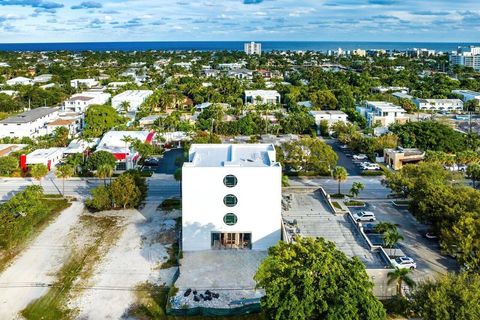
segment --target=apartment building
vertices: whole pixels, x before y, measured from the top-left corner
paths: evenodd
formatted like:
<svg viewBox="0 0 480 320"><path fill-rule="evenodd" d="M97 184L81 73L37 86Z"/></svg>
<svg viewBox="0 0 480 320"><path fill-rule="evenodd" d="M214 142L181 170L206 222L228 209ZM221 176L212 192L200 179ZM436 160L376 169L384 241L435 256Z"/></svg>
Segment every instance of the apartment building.
<svg viewBox="0 0 480 320"><path fill-rule="evenodd" d="M0 138L7 137L34 137L47 134L46 125L59 117L59 109L57 108L40 107L35 109L29 110L15 116L0 121Z"/></svg>
<svg viewBox="0 0 480 320"><path fill-rule="evenodd" d="M125 111L122 107L124 103L128 103L128 112L137 112L140 106L144 103L147 98L153 94L153 90L128 90L113 97L112 100L112 106L119 111Z"/></svg>
<svg viewBox="0 0 480 320"><path fill-rule="evenodd" d="M261 47L261 43L251 42L244 44L244 52L248 55L261 55L261 51L262 51Z"/></svg>
<svg viewBox="0 0 480 320"><path fill-rule="evenodd" d="M281 97L277 90L246 90L245 93L245 104L249 105L266 104L279 104L280 102Z"/></svg>

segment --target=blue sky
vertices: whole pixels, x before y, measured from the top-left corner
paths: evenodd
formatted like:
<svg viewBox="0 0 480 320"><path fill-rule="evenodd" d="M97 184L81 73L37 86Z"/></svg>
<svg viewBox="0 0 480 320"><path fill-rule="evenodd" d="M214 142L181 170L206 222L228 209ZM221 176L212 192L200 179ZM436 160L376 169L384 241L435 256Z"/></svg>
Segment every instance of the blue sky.
<svg viewBox="0 0 480 320"><path fill-rule="evenodd" d="M294 0L109 0L105 1L57 0L0 0L0 42L138 41L213 40L309 40L393 41L423 41L480 42L480 0Z"/></svg>

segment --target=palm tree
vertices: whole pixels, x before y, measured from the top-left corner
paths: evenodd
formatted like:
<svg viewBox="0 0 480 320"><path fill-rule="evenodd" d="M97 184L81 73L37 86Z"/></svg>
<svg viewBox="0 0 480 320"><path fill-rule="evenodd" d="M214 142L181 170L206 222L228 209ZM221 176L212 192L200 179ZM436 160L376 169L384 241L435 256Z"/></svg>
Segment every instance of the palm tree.
<svg viewBox="0 0 480 320"><path fill-rule="evenodd" d="M360 182L354 182L350 190L351 195L356 198L359 195L360 191L364 189L364 185Z"/></svg>
<svg viewBox="0 0 480 320"><path fill-rule="evenodd" d="M99 166L98 167L96 171L96 176L101 179L104 179L104 184L106 187L106 179L111 177L113 174L114 169L111 165L107 164L103 164Z"/></svg>
<svg viewBox="0 0 480 320"><path fill-rule="evenodd" d="M41 179L48 173L48 169L46 165L42 164L36 164L32 166L30 173L33 178L39 181L40 187L41 185Z"/></svg>
<svg viewBox="0 0 480 320"><path fill-rule="evenodd" d="M394 248L395 246L399 241L404 239L404 237L400 234L396 228L394 229L390 229L383 233L383 241L385 246L389 248ZM395 254L395 250L397 249L394 249L394 256Z"/></svg>
<svg viewBox="0 0 480 320"><path fill-rule="evenodd" d="M333 170L333 178L338 181L338 193L340 196L341 192L340 187L341 182L345 181L346 180L348 175L347 171L344 167L338 166Z"/></svg>
<svg viewBox="0 0 480 320"><path fill-rule="evenodd" d="M125 136L120 140L125 143L125 157L126 169L128 169L128 160L129 150L128 145L132 143L135 140L131 137L129 136Z"/></svg>
<svg viewBox="0 0 480 320"><path fill-rule="evenodd" d="M64 197L65 195L65 179L71 177L74 173L75 170L74 170L73 166L69 165L65 165L58 167L56 173L57 177L63 178L62 179L62 193Z"/></svg>
<svg viewBox="0 0 480 320"><path fill-rule="evenodd" d="M122 101L120 105L120 109L126 114L128 113L130 106L130 102L126 101Z"/></svg>
<svg viewBox="0 0 480 320"><path fill-rule="evenodd" d="M397 295L402 296L403 296L403 290L402 292L403 283L405 283L409 288L413 288L415 286L415 282L409 275L409 274L411 270L409 269L404 268L400 269L401 268L396 268L395 271L388 273L388 282L387 282L389 285L394 282L396 282L397 286Z"/></svg>

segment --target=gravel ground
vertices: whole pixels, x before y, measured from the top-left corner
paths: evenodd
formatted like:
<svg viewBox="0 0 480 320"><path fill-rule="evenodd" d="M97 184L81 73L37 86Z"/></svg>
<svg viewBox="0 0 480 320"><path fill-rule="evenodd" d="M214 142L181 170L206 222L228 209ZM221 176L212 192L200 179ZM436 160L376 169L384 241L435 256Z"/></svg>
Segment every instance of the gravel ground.
<svg viewBox="0 0 480 320"><path fill-rule="evenodd" d="M77 294L70 303L68 307L78 309L78 319L120 319L125 312L135 301L134 289L138 285L147 281L151 283L170 285L176 268L162 269L158 268L168 257L167 249L168 244L161 244L167 238L161 235L170 232L175 226L174 216L155 211L159 203L152 203L147 204L142 210L126 210L111 212L111 214L120 215L125 218L124 230L117 242L97 265L89 282L88 287Z"/></svg>

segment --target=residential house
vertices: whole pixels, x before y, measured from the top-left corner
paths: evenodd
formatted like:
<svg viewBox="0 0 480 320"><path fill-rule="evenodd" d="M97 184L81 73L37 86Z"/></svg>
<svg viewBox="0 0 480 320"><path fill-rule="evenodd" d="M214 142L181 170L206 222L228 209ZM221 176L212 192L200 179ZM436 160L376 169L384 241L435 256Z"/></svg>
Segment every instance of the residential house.
<svg viewBox="0 0 480 320"><path fill-rule="evenodd" d="M414 99L414 102L419 110L434 111L463 111L463 101L459 99Z"/></svg>
<svg viewBox="0 0 480 320"><path fill-rule="evenodd" d="M464 102L466 102L470 100L475 100L473 99L480 101L480 92L476 92L471 90L453 90L452 92L456 94L461 95Z"/></svg>
<svg viewBox="0 0 480 320"><path fill-rule="evenodd" d="M334 124L338 122L342 122L346 123L348 122L347 118L347 114L342 111L332 110L312 110L308 113L313 116L315 120L315 123L319 128L322 121L327 121L328 123L329 128Z"/></svg>
<svg viewBox="0 0 480 320"><path fill-rule="evenodd" d="M21 85L32 85L33 83L32 79L24 77L17 77L6 81L6 84L10 86Z"/></svg>
<svg viewBox="0 0 480 320"><path fill-rule="evenodd" d="M252 80L253 78L253 71L246 69L234 69L236 70L231 70L227 72L227 76L231 78L234 78L244 80Z"/></svg>
<svg viewBox="0 0 480 320"><path fill-rule="evenodd" d="M376 134L380 134L388 131L388 126L394 123L406 123L409 119L406 115L406 111L401 107L389 102L375 101L366 101L364 106L357 106L356 109L362 116L366 117L368 125L376 128Z"/></svg>
<svg viewBox="0 0 480 320"><path fill-rule="evenodd" d="M101 105L106 104L109 100L112 95L108 93L104 93L100 91L88 91L72 95L69 99L64 102L63 111L66 112L84 113L87 108L91 105Z"/></svg>
<svg viewBox="0 0 480 320"><path fill-rule="evenodd" d="M141 105L145 102L147 98L153 94L153 90L128 90L113 97L112 100L112 106L118 111L122 111L122 103L128 103L128 112L137 112Z"/></svg>
<svg viewBox="0 0 480 320"><path fill-rule="evenodd" d="M277 90L246 90L244 96L245 94L245 104L249 105L266 104L280 104L280 101L281 97Z"/></svg>
<svg viewBox="0 0 480 320"><path fill-rule="evenodd" d="M91 88L96 86L100 83L97 80L93 79L73 79L75 80L71 80L70 83L71 87L77 89L81 87Z"/></svg>

